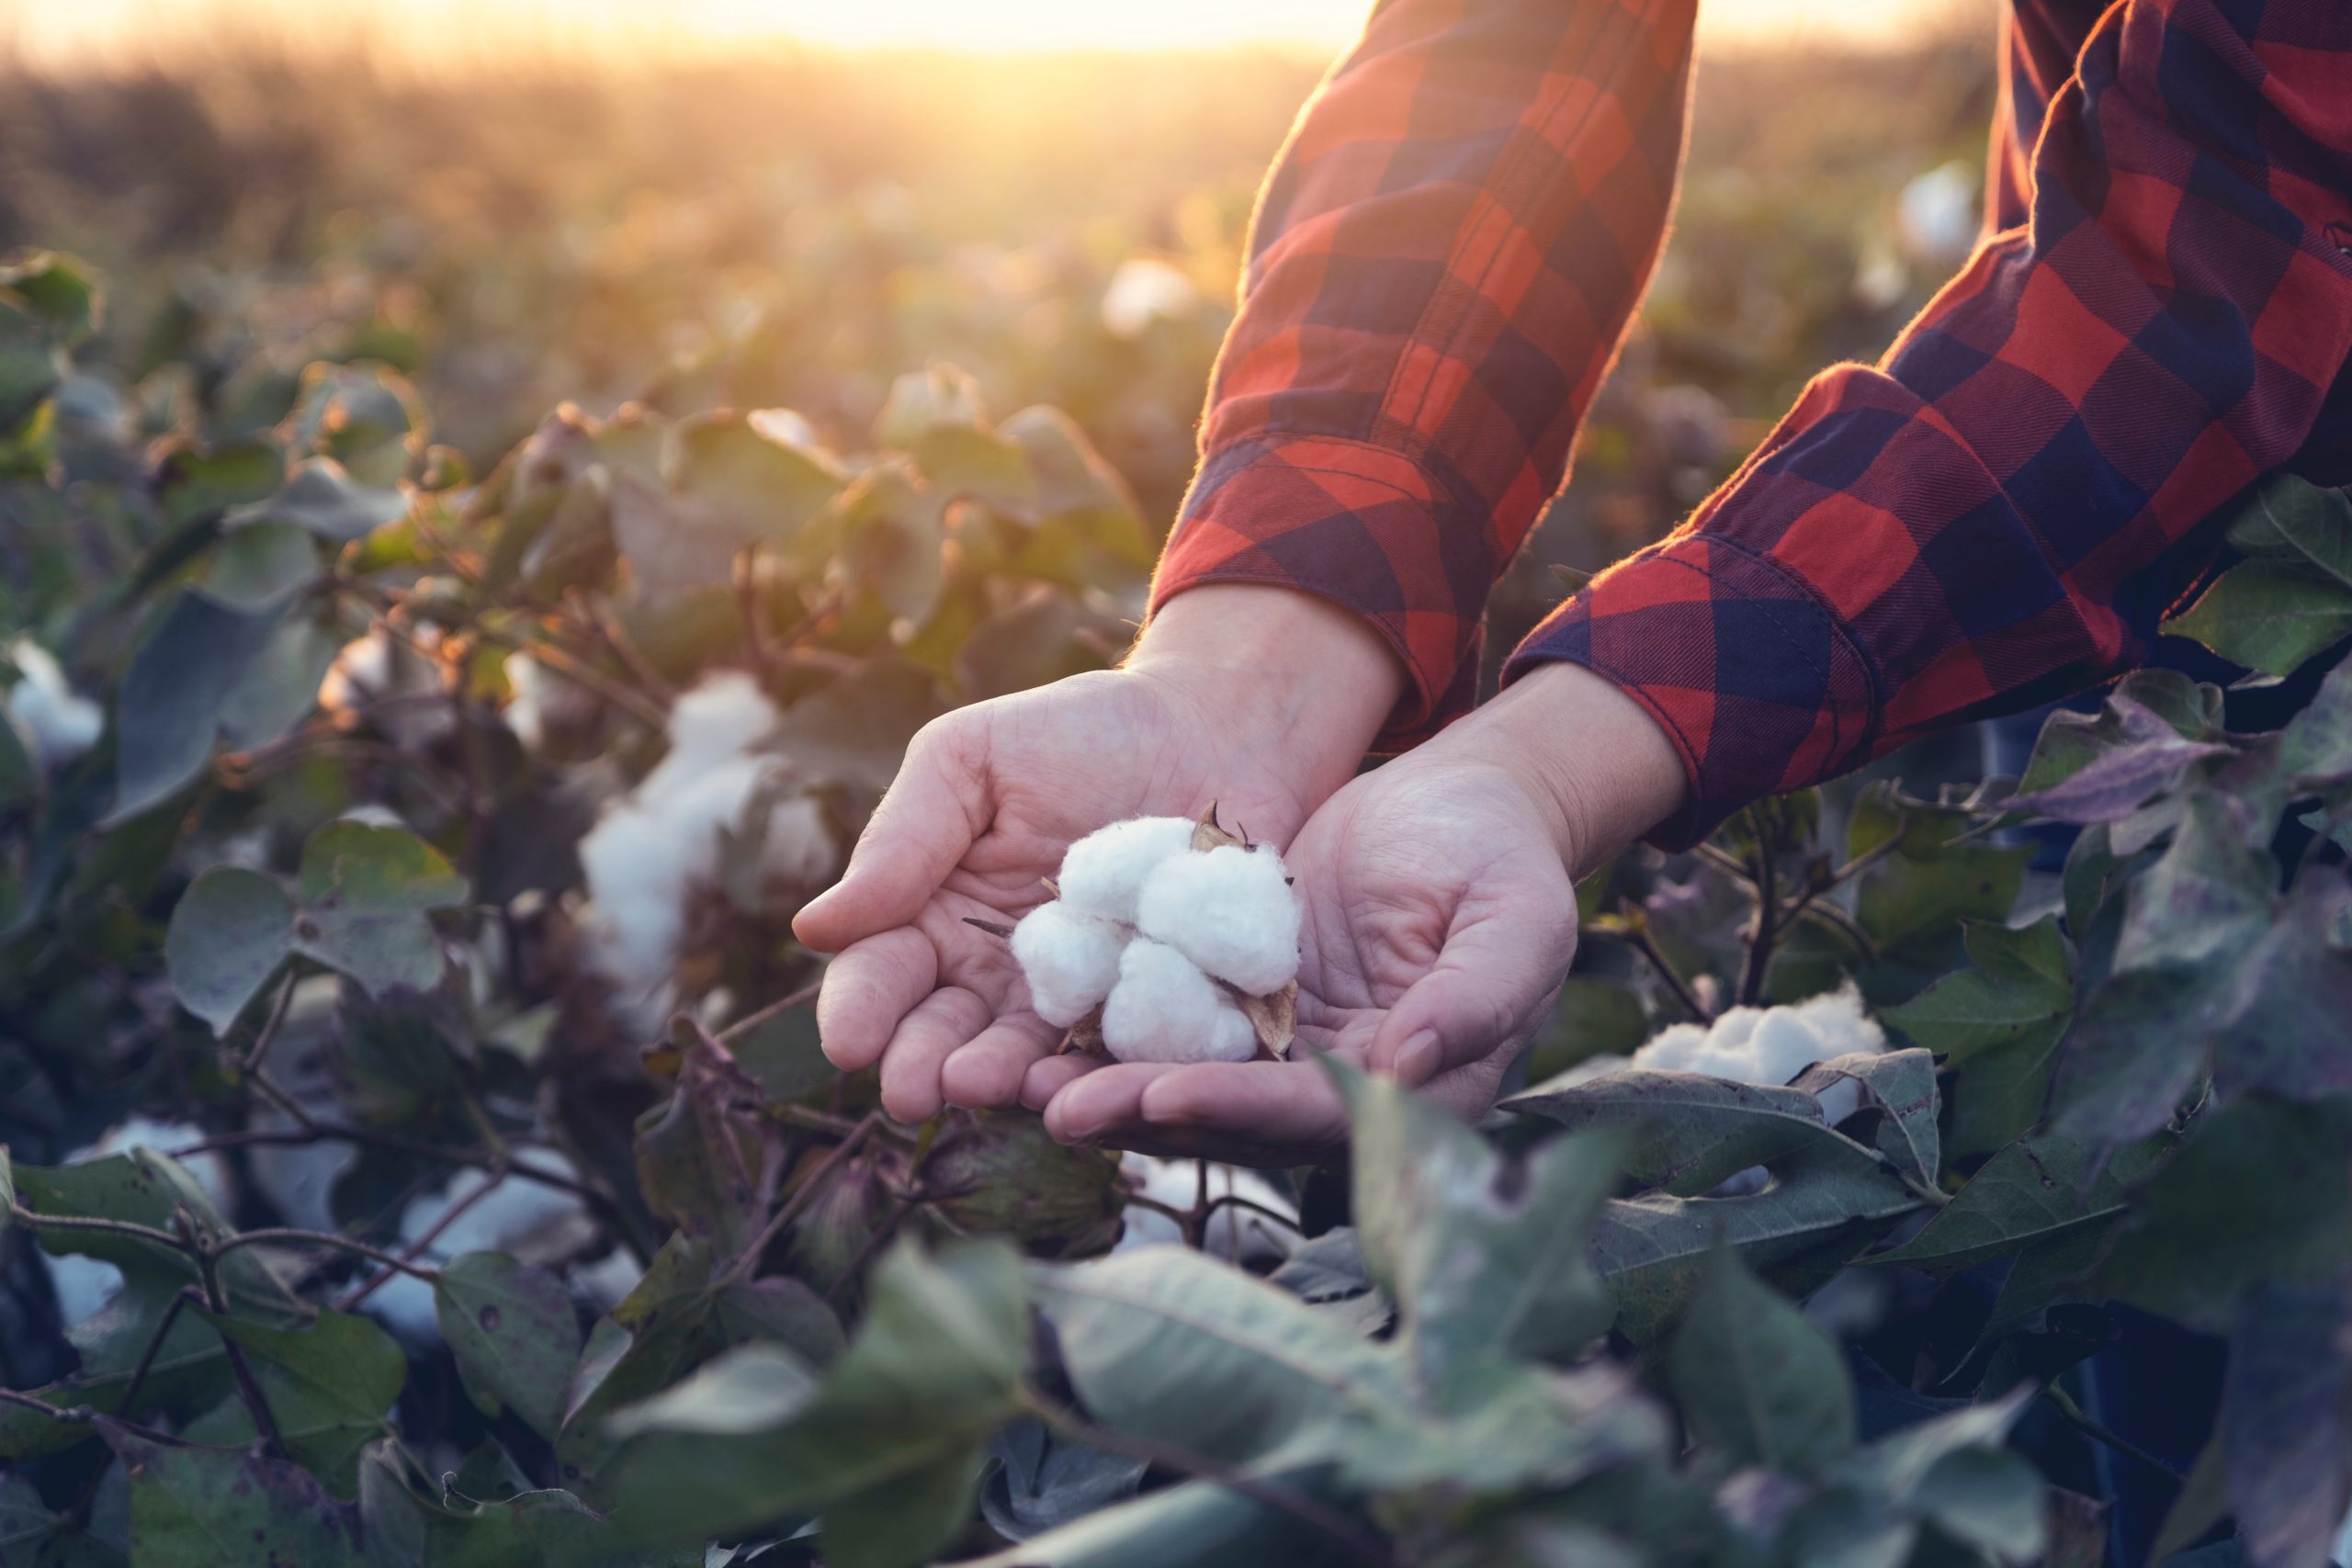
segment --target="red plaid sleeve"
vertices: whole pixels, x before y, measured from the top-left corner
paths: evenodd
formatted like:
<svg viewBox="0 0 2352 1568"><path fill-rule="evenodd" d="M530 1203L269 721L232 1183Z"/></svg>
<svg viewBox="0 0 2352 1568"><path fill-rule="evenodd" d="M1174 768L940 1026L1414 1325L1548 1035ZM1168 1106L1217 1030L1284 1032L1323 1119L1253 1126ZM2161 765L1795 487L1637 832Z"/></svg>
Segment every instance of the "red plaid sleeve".
<svg viewBox="0 0 2352 1568"><path fill-rule="evenodd" d="M1411 679L1384 744L1407 744L1468 705L1487 593L1561 479L1572 438L1656 261L1680 154L1694 0L1385 0L1302 117L1260 197L1241 310L1218 362L1203 433L1204 459L1159 568L1152 603L1204 581L1271 582L1317 592L1360 612L1391 641Z"/></svg>
<svg viewBox="0 0 2352 1568"><path fill-rule="evenodd" d="M1693 781L1690 808L1657 837L1687 843L1746 801L1843 772L1942 724L2020 707L2111 675L2138 656L2164 609L2210 558L2216 543L2205 523L2265 473L2293 462L2323 420L2340 421L2352 335L2352 7L2316 0L2121 0L2101 16L2045 113L2027 174L2028 222L1992 236L1875 367L1840 366L1818 377L1755 456L1672 537L1605 572L1529 637L1507 675L1550 659L1580 661L1611 676L1646 705L1675 738Z"/></svg>

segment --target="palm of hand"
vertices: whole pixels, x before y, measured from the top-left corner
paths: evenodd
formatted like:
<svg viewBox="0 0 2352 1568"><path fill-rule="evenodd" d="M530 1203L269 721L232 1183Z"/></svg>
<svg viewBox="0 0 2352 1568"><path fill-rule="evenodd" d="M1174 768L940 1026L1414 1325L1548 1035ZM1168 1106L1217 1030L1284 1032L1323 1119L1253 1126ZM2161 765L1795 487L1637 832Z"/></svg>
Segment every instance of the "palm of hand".
<svg viewBox="0 0 2352 1568"><path fill-rule="evenodd" d="M1113 821L1141 815L1194 815L1220 789L1222 818L1278 840L1296 829L1306 807L1260 762L1221 745L1215 714L1199 711L1192 695L1153 676L1125 671L1084 676L960 712L918 747L868 832L868 840L928 846L932 861L908 885L931 889L912 908L884 908L879 928L842 952L829 979L822 1030L837 1062L852 1067L881 1056L885 1108L904 1121L932 1116L943 1099L974 1106L1011 1103L1032 1063L1055 1050L1063 1032L1031 1011L1026 986L1002 938L968 922L1012 923L1043 898L1070 841Z"/></svg>
<svg viewBox="0 0 2352 1568"><path fill-rule="evenodd" d="M1482 1110L1548 1010L1575 948L1575 893L1551 837L1516 784L1487 770L1427 765L1411 756L1351 783L1314 815L1286 854L1303 905L1300 1043L1397 1077L1466 1114ZM1129 1064L1083 1072L1080 1063L1057 1058L1033 1068L1023 1098L1047 1106L1048 1123L1061 1137L1262 1163L1284 1163L1327 1152L1345 1139L1344 1116L1329 1077L1311 1061L1170 1066Z"/></svg>

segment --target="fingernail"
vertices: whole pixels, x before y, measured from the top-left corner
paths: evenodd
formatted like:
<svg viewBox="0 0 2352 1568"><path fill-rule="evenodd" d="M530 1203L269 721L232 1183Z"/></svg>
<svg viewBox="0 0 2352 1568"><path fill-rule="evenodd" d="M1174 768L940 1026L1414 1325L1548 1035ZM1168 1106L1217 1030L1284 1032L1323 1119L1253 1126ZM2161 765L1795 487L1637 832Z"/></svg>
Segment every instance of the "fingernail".
<svg viewBox="0 0 2352 1568"><path fill-rule="evenodd" d="M1433 1075L1440 1062L1441 1042L1436 1031L1425 1029L1413 1036L1397 1053L1392 1066L1392 1076L1398 1081L1410 1086L1419 1086Z"/></svg>

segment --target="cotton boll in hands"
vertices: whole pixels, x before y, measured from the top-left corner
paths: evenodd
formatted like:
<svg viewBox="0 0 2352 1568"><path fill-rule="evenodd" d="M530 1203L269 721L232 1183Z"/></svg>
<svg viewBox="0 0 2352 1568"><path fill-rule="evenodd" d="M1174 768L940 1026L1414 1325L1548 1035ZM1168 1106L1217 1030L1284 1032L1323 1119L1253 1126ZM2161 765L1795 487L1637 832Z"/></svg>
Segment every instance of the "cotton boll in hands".
<svg viewBox="0 0 2352 1568"><path fill-rule="evenodd" d="M1136 924L1142 934L1179 951L1202 971L1255 998L1273 995L1295 978L1298 967L1299 907L1280 856L1269 847L1246 848L1230 845L1165 860L1144 882Z"/></svg>
<svg viewBox="0 0 2352 1568"><path fill-rule="evenodd" d="M1047 1022L1066 1029L1105 1002L1118 979L1126 934L1118 924L1057 901L1040 905L1019 922L1011 938L1012 950L1028 982L1035 1010Z"/></svg>
<svg viewBox="0 0 2352 1568"><path fill-rule="evenodd" d="M1130 925L1136 923L1138 898L1146 878L1168 860L1189 853L1195 823L1181 817L1136 818L1110 825L1074 842L1066 852L1057 879L1060 900L1085 913Z"/></svg>
<svg viewBox="0 0 2352 1568"><path fill-rule="evenodd" d="M1248 1061L1257 1053L1256 1032L1236 1003L1185 956L1162 943L1140 938L1129 942L1121 956L1117 981L1104 1005L1102 1030L1105 1049L1121 1062L1194 1063Z"/></svg>

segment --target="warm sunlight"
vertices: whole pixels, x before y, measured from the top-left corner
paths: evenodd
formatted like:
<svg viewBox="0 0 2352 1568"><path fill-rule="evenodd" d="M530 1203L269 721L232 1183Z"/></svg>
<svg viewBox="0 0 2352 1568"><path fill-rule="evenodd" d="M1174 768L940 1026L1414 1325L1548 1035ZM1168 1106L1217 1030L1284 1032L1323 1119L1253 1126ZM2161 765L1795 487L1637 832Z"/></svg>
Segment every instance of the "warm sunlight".
<svg viewBox="0 0 2352 1568"><path fill-rule="evenodd" d="M1175 8L1105 3L1101 0L1016 0L979 6L964 0L870 0L846 6L831 0L673 0L659 8L616 0L411 0L394 6L338 0L255 0L235 7L230 22L301 43L425 46L436 55L456 39L480 45L519 38L563 47L694 53L755 43L793 42L853 49L920 47L1009 53L1100 49L1199 49L1256 43L1329 53L1355 34L1370 0L1197 0ZM225 14L218 0L86 0L70 6L0 6L0 45L28 60L54 62L168 51L175 42L212 37ZM1720 44L1825 39L1897 43L1924 17L1949 14L1955 0L1702 0L1702 36Z"/></svg>

